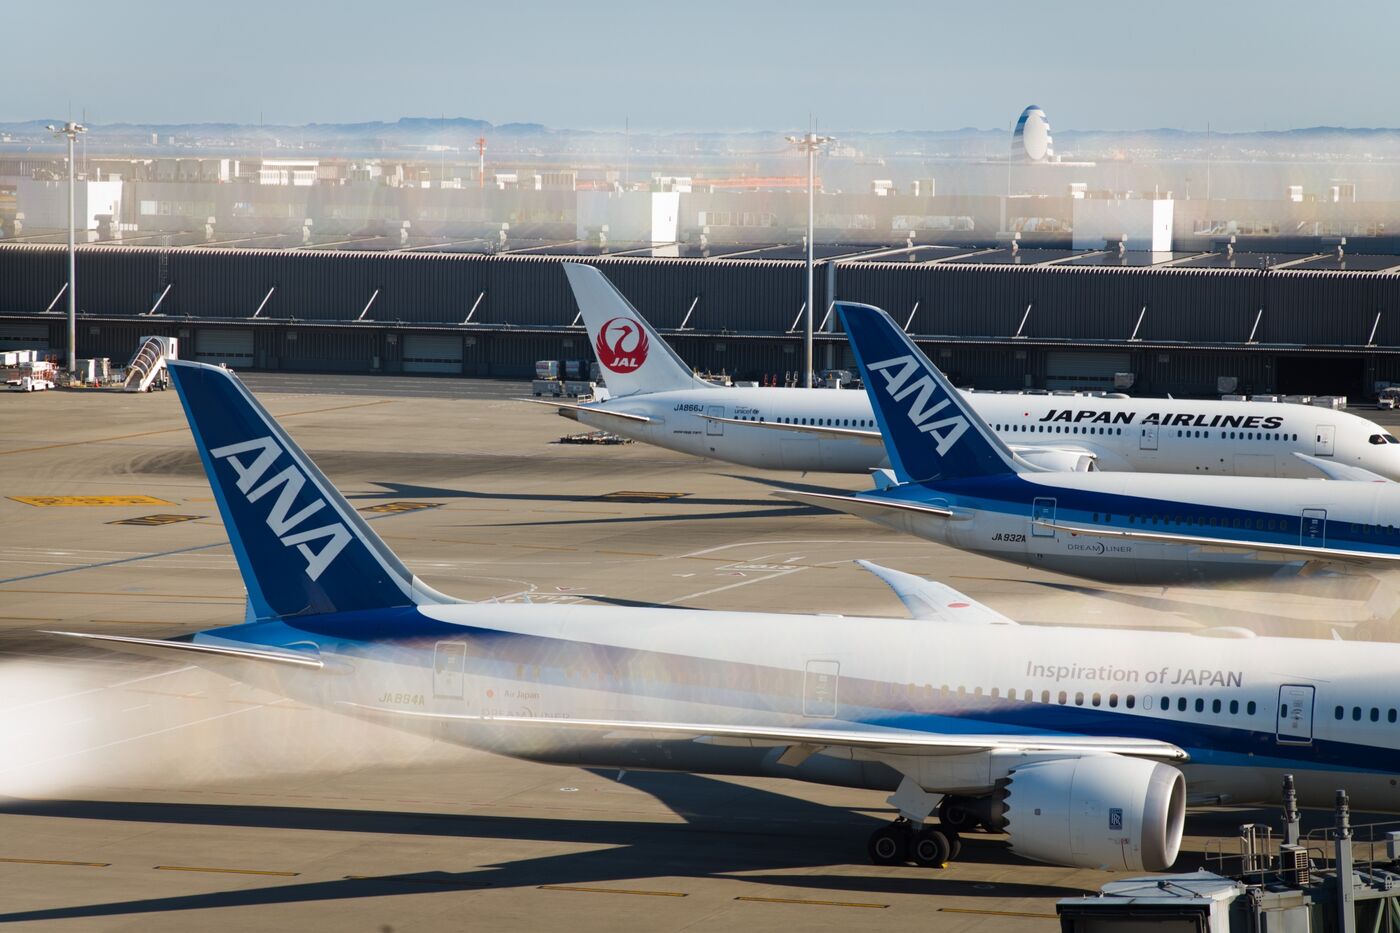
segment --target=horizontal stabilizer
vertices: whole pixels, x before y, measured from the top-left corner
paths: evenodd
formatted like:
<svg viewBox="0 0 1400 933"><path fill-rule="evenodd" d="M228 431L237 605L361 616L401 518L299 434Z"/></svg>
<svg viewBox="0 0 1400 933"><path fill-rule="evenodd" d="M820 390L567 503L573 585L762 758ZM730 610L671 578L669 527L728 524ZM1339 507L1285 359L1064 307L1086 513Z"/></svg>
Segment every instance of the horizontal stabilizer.
<svg viewBox="0 0 1400 933"><path fill-rule="evenodd" d="M915 619L993 625L1017 625L1014 620L985 606L944 584L881 566L866 560L856 560L857 565L878 577L890 587Z"/></svg>
<svg viewBox="0 0 1400 933"><path fill-rule="evenodd" d="M652 423L654 419L647 416L625 412L609 410L605 408L586 405L553 401L545 399L519 398L517 401L550 406L558 409L560 414L571 413L571 417L579 412L614 418L636 423Z"/></svg>
<svg viewBox="0 0 1400 933"><path fill-rule="evenodd" d="M320 658L291 652L284 652L191 642L60 631L46 631L42 633L98 643L111 649L144 656L168 659L182 657L196 664L201 658L213 658L265 662L309 669L322 669L326 666Z"/></svg>
<svg viewBox="0 0 1400 933"><path fill-rule="evenodd" d="M918 515L952 519L960 517L951 509L918 502L892 499L879 499L866 496L803 492L785 489L773 493L774 496L829 510L842 512L873 520L885 520L897 514Z"/></svg>
<svg viewBox="0 0 1400 933"><path fill-rule="evenodd" d="M574 731L643 736L673 736L721 744L780 747L802 745L826 749L853 749L936 755L954 755L993 751L1079 755L1110 754L1184 762L1189 757L1184 750L1170 743L1150 739L1065 735L945 734L893 728L827 727L823 728L646 721L573 719L538 717L490 717L385 708L347 702L338 705L360 715L391 720L408 718L483 724L561 729Z"/></svg>

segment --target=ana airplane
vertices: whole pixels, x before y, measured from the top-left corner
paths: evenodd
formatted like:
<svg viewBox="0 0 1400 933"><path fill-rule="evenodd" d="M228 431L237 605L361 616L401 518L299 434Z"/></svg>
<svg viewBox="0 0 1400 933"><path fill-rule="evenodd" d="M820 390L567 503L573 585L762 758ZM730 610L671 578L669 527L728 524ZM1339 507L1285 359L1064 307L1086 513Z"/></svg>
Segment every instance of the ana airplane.
<svg viewBox="0 0 1400 933"><path fill-rule="evenodd" d="M725 388L700 380L596 267L566 262L564 266L612 398L589 404L554 403L561 414L592 426L665 448L751 467L861 473L888 465L868 398L861 392L774 388ZM1319 466L1293 455L1300 453L1400 480L1400 440L1371 422L1351 414L1295 404L1127 398L1123 396L998 394L968 393L968 402L1021 458L1032 465L1059 471L1093 469L1256 476L1319 477Z"/></svg>
<svg viewBox="0 0 1400 933"><path fill-rule="evenodd" d="M870 306L838 303L891 463L893 479L874 492L844 494L786 491L780 496L857 515L950 546L1025 565L1037 566L1095 580L1155 583L1185 580L1242 578L1318 566L1393 566L1400 562L1400 485L1365 471L1332 464L1325 468L1341 481L1141 473L1053 472L1037 470L1012 451L885 312Z"/></svg>
<svg viewBox="0 0 1400 933"><path fill-rule="evenodd" d="M455 743L530 759L582 766L772 776L886 791L901 817L870 837L869 854L879 863L943 864L958 850L958 830L980 824L1009 833L1013 850L1028 858L1064 865L1131 870L1162 870L1177 858L1188 801L1266 801L1284 772L1298 772L1303 805L1326 806L1335 787L1346 785L1357 808L1400 810L1400 742L1393 686L1400 645L1261 638L1214 641L1183 633L1022 627L1006 638L1010 620L946 587L868 564L905 602L912 619L822 617L690 610L460 602L429 588L409 571L233 375L217 367L171 360L170 369L248 591L251 620L169 641L131 636L61 633L119 650L194 664L311 704ZM934 432L959 444L969 435L940 414Z"/></svg>

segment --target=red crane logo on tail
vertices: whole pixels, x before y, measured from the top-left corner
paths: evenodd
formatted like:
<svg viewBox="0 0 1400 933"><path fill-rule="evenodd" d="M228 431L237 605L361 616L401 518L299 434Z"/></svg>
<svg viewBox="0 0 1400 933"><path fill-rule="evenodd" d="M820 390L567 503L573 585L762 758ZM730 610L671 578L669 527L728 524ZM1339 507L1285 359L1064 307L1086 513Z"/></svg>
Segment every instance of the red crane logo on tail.
<svg viewBox="0 0 1400 933"><path fill-rule="evenodd" d="M597 337L595 348L599 362L605 369L618 374L635 372L646 362L649 346L649 338L644 328L636 321L627 317L615 317L604 324Z"/></svg>

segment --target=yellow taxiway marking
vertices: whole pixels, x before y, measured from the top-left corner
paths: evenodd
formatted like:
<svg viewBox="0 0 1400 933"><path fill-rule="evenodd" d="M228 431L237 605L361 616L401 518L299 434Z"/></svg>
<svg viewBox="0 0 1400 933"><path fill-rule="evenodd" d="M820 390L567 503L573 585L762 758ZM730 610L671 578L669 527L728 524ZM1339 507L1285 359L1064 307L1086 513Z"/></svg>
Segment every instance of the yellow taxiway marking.
<svg viewBox="0 0 1400 933"><path fill-rule="evenodd" d="M0 456L29 452L34 452L66 447L92 444L159 435L167 433L186 431L186 426L143 432L44 445L35 447L0 450ZM388 403L396 399L382 399L373 401L286 413L275 416L281 419L298 416L374 406Z"/></svg>
<svg viewBox="0 0 1400 933"><path fill-rule="evenodd" d="M820 906L827 906L878 909L886 909L889 904L874 903L800 899L752 896L739 896L734 899L738 901L769 903L796 904Z"/></svg>
<svg viewBox="0 0 1400 933"><path fill-rule="evenodd" d="M977 915L1057 920L1058 916L1054 914L974 908L942 907L939 912Z"/></svg>
<svg viewBox="0 0 1400 933"><path fill-rule="evenodd" d="M101 867L109 867L111 863L99 862L19 858L7 858L0 858L0 863L25 864L51 865L100 868Z"/></svg>
<svg viewBox="0 0 1400 933"><path fill-rule="evenodd" d="M619 894L645 896L676 897L685 897L689 895L682 892L643 890L567 885L542 885L538 888L542 890L594 893Z"/></svg>
<svg viewBox="0 0 1400 933"><path fill-rule="evenodd" d="M146 495L118 495L116 496L8 496L11 500L37 507L111 506L160 505L174 505L169 501Z"/></svg>
<svg viewBox="0 0 1400 933"><path fill-rule="evenodd" d="M154 870L181 871L211 873L226 873L246 875L293 877L299 875L299 872L289 871L261 870L230 868L158 865L154 866Z"/></svg>
<svg viewBox="0 0 1400 933"><path fill-rule="evenodd" d="M360 508L359 511L375 513L395 513L437 508L445 503L433 502L398 501L369 506Z"/></svg>
<svg viewBox="0 0 1400 933"><path fill-rule="evenodd" d="M141 526L152 527L198 520L208 517L201 515L161 513L137 517L111 521L106 524Z"/></svg>

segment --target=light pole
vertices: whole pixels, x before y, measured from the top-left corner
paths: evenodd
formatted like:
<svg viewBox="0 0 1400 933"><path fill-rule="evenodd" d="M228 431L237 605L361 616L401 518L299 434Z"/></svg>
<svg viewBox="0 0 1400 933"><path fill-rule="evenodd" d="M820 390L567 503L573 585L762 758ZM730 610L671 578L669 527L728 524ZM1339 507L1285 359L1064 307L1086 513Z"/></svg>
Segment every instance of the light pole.
<svg viewBox="0 0 1400 933"><path fill-rule="evenodd" d="M804 346L804 387L811 388L813 384L814 259L814 163L817 150L833 140L833 137L818 135L811 131L801 136L787 136L787 142L794 144L807 153L808 167L808 209L806 242L806 292Z"/></svg>
<svg viewBox="0 0 1400 933"><path fill-rule="evenodd" d="M84 125L69 121L59 128L51 124L46 127L56 137L67 138L68 162L68 280L67 284L68 310L68 369L70 376L76 374L76 290L75 173L74 150L76 137L87 131Z"/></svg>

